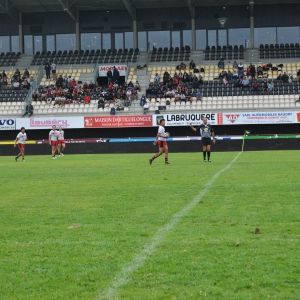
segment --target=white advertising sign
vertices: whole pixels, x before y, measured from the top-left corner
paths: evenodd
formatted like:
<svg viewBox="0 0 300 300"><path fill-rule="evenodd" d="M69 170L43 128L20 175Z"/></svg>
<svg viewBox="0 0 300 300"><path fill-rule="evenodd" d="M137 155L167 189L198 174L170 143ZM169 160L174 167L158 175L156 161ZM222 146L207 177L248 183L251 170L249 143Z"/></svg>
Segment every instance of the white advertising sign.
<svg viewBox="0 0 300 300"><path fill-rule="evenodd" d="M296 118L295 113L287 111L274 111L272 112L253 112L223 113L222 118L219 118L219 125L223 124L227 125L228 124L270 124L283 123L281 124L288 123L294 123Z"/></svg>
<svg viewBox="0 0 300 300"><path fill-rule="evenodd" d="M17 129L15 127L15 123L16 125L15 119L11 118L1 118L0 121L0 130L13 130Z"/></svg>
<svg viewBox="0 0 300 300"><path fill-rule="evenodd" d="M126 76L127 70L127 65L104 65L106 66L103 65L99 66L99 76L102 77L106 77L109 70L113 71L114 67L115 66L116 68L119 72L119 76Z"/></svg>
<svg viewBox="0 0 300 300"><path fill-rule="evenodd" d="M163 113L153 116L153 126L158 125L161 119L165 119L165 126L187 126L191 123L194 125L198 125L202 124L202 120L205 116L208 120L208 124L209 123L212 125L217 125L218 123L217 113L197 113L175 114L166 114Z"/></svg>
<svg viewBox="0 0 300 300"><path fill-rule="evenodd" d="M22 127L26 127L26 130L35 129L50 129L54 124L58 127L60 126L66 129L69 128L84 128L84 118L83 116L80 116L76 117L54 117L32 118L17 118L16 121L16 128L18 129Z"/></svg>

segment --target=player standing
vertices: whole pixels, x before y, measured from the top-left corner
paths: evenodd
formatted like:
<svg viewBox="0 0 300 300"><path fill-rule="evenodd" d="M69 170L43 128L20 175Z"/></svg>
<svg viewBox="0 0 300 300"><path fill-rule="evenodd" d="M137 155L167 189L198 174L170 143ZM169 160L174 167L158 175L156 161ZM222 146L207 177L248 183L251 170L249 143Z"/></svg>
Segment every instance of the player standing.
<svg viewBox="0 0 300 300"><path fill-rule="evenodd" d="M190 126L193 131L195 131L200 130L200 134L202 142L203 148L203 161L206 162L206 152L207 154L208 162L211 162L210 158L211 142L211 137L213 138L213 142L215 145L215 140L214 131L211 125L207 123L207 118L204 118L203 120L203 124L202 124L195 128L190 122Z"/></svg>
<svg viewBox="0 0 300 300"><path fill-rule="evenodd" d="M49 133L49 145L53 146L52 147L52 155L53 159L56 159L56 156L55 155L57 150L58 142L58 131L56 130L56 126L54 125L53 124L52 129Z"/></svg>
<svg viewBox="0 0 300 300"><path fill-rule="evenodd" d="M64 135L64 131L63 131L61 126L59 127L58 136L58 146L57 148L59 156L64 156L63 152L66 146L65 144Z"/></svg>
<svg viewBox="0 0 300 300"><path fill-rule="evenodd" d="M165 164L170 164L168 161L168 146L166 140L169 136L170 135L166 134L164 126L165 126L165 119L161 119L160 121L160 125L158 129L158 133L157 134L156 139L153 144L155 145L158 144L159 148L159 152L151 158L149 160L150 165L151 165L154 159L155 159L164 153L165 153Z"/></svg>
<svg viewBox="0 0 300 300"><path fill-rule="evenodd" d="M25 143L27 139L27 134L25 132L25 127L22 127L21 130L16 137L14 144L14 147L16 147L17 142L18 144L18 148L20 149L20 153L15 157L15 161L17 162L19 157L22 156L22 162L25 162Z"/></svg>

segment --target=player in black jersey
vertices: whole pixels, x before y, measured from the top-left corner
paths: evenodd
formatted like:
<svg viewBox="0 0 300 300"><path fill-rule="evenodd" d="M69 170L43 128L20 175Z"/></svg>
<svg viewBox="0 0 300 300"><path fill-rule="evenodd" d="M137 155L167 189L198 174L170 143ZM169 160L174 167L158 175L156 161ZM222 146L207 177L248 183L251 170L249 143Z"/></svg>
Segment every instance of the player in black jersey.
<svg viewBox="0 0 300 300"><path fill-rule="evenodd" d="M207 118L204 118L203 120L203 124L202 124L195 128L190 122L190 125L191 129L196 132L196 131L200 130L200 134L202 142L203 148L203 159L205 163L206 161L206 152L207 154L208 162L211 162L210 158L211 142L211 137L213 138L213 142L215 145L215 140L214 131L211 125L207 123Z"/></svg>

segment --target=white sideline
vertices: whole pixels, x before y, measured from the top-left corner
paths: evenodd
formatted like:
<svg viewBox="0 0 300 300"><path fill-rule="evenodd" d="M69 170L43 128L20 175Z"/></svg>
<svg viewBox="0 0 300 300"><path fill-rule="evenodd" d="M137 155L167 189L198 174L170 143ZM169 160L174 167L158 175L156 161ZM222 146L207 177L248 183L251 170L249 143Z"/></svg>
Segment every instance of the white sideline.
<svg viewBox="0 0 300 300"><path fill-rule="evenodd" d="M231 167L231 166L237 159L241 155L240 151L237 156L225 167L215 174L205 185L203 190L185 207L178 213L174 215L170 221L165 225L158 230L154 237L150 240L149 244L145 245L143 249L133 258L133 260L123 267L123 269L117 274L109 287L99 295L98 300L107 299L111 300L113 299L117 299L117 293L120 288L126 284L131 281L130 275L137 269L142 266L147 257L153 253L158 245L163 241L165 237L174 226L180 221L182 217L186 216L201 200L206 193L218 177L225 171Z"/></svg>

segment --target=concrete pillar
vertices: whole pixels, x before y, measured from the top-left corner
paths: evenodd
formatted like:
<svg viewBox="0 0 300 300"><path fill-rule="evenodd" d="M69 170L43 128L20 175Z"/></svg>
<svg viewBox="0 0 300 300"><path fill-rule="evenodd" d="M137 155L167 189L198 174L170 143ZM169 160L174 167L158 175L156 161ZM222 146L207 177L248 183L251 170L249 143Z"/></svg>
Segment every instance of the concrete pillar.
<svg viewBox="0 0 300 300"><path fill-rule="evenodd" d="M22 19L22 15L20 12L20 18L18 31L19 33L19 51L22 55L24 53L24 49L23 34Z"/></svg>
<svg viewBox="0 0 300 300"><path fill-rule="evenodd" d="M192 39L192 43L191 47L193 51L194 50L196 49L196 35L195 22L195 18L192 18L191 21L191 29Z"/></svg>
<svg viewBox="0 0 300 300"><path fill-rule="evenodd" d="M253 14L254 10L254 2L252 1L249 2L250 16L250 38L251 48L254 48L254 12Z"/></svg>
<svg viewBox="0 0 300 300"><path fill-rule="evenodd" d="M79 21L77 21L76 24L76 50L79 50L77 51L81 50L81 41L80 30Z"/></svg>
<svg viewBox="0 0 300 300"><path fill-rule="evenodd" d="M137 25L137 21L135 20L133 20L133 47L134 49L138 47L138 40Z"/></svg>

